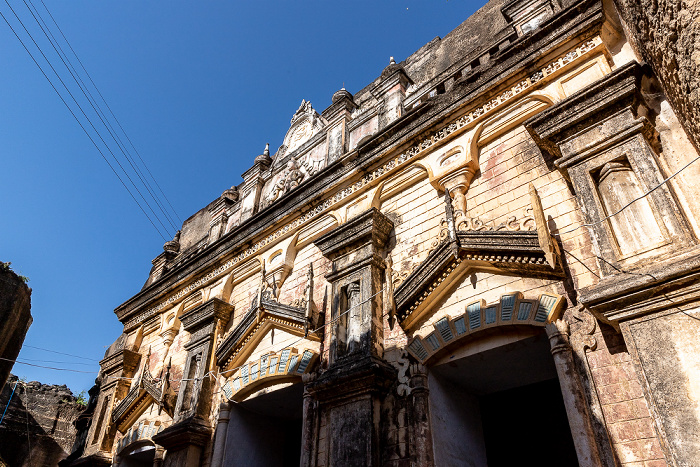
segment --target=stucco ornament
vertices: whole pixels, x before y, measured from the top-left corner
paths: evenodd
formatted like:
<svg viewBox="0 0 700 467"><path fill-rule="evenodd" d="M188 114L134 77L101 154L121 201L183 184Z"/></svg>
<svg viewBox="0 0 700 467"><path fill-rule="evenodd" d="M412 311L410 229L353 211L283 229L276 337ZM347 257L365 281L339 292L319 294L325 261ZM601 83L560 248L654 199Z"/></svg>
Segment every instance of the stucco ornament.
<svg viewBox="0 0 700 467"><path fill-rule="evenodd" d="M302 100L301 104L293 116L290 123L290 127L286 134L282 145L278 151L276 156L276 160L280 165L285 154L295 151L305 143L325 126L323 119L314 109L310 101Z"/></svg>

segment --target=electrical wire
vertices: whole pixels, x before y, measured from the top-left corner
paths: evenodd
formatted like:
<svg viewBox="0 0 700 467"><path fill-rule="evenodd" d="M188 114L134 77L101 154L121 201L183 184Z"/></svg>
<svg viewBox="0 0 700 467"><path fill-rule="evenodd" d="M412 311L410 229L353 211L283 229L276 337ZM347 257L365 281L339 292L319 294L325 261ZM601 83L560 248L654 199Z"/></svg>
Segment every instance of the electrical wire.
<svg viewBox="0 0 700 467"><path fill-rule="evenodd" d="M4 420L7 410L10 404L16 389L19 380L16 380L12 392L0 419L0 425L1 425L3 420Z"/></svg>
<svg viewBox="0 0 700 467"><path fill-rule="evenodd" d="M95 371L86 371L63 368L54 367L41 365L25 362L17 360L13 360L4 358L0 358L0 360L8 361L13 363L25 365L35 367L60 371L65 371L78 373L91 374L95 374Z"/></svg>
<svg viewBox="0 0 700 467"><path fill-rule="evenodd" d="M558 236L573 232L583 227L593 227L615 216L636 202L649 195L672 179L696 161L700 160L700 155L679 169L671 175L645 193L634 199L623 206L615 212L595 222L583 224L581 224L569 230L562 232L551 234Z"/></svg>
<svg viewBox="0 0 700 467"><path fill-rule="evenodd" d="M23 347L25 347L57 354L67 356L73 357L93 362L99 362L99 360L89 358L82 356L62 352L44 348L30 345L24 343Z"/></svg>
<svg viewBox="0 0 700 467"><path fill-rule="evenodd" d="M3 19L44 76L81 128L85 133L113 172L149 221L164 241L168 241L146 212L113 166L109 161L101 149L63 97L54 84L10 23L6 16L0 10L0 15ZM25 31L54 72L89 123L92 128L111 154L119 166L124 170L123 168L92 123L56 71L14 10L7 0L4 0L22 26ZM130 178L125 171L126 177Z"/></svg>
<svg viewBox="0 0 700 467"><path fill-rule="evenodd" d="M45 9L66 43L77 60L82 69L90 81L111 115L119 127L149 175L172 211L174 215L181 224L182 220L175 210L172 204L160 186L128 135L124 129L92 78L65 35L43 0L40 0Z"/></svg>
<svg viewBox="0 0 700 467"><path fill-rule="evenodd" d="M134 163L126 147L107 117L67 56L46 23L38 10L30 0L23 0L23 2L68 71L108 132L149 194L165 217L167 221L174 230L173 232L178 230L177 226L173 223L146 181L138 167ZM167 233L168 229L162 222L158 216L157 219ZM155 217L156 213L148 205Z"/></svg>
<svg viewBox="0 0 700 467"><path fill-rule="evenodd" d="M22 357L22 360L31 362L50 363L55 363L75 365L89 366L93 366L98 363L86 363L80 362L60 361L37 359ZM10 361L14 362L15 360L8 359L3 357L0 357L1 360Z"/></svg>

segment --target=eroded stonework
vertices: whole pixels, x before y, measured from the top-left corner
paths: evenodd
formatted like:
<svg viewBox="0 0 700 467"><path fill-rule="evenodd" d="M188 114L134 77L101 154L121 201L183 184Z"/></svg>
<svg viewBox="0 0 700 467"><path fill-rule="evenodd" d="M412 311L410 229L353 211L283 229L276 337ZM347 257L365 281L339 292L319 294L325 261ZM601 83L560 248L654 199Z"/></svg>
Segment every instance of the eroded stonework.
<svg viewBox="0 0 700 467"><path fill-rule="evenodd" d="M690 466L699 455L700 413L692 401L700 399L693 315L700 306L699 211L692 200L699 196L693 164L667 182L668 175L697 158L651 68L642 64L626 34L630 29L611 4L597 1L492 0L447 36L432 41L402 62L391 61L373 82L353 95L344 88L333 94L331 106L319 113L303 99L277 152L262 151L238 184L186 221L178 235L164 246L142 291L114 310L125 332L106 352L85 440L72 465L177 465L428 466L471 465ZM547 438L547 448L530 440Z"/></svg>

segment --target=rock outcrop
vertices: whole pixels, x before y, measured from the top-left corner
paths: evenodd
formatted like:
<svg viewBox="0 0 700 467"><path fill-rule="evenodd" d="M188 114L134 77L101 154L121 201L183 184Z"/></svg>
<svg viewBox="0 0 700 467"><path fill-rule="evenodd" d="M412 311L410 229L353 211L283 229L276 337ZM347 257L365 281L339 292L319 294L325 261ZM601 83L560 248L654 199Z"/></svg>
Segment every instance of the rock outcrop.
<svg viewBox="0 0 700 467"><path fill-rule="evenodd" d="M0 466L21 467L56 466L59 461L69 455L74 442L76 431L73 423L85 408L65 385L46 385L35 381L26 383L17 380L16 376L11 375L7 383L0 394L0 405L3 409L10 402L0 428Z"/></svg>

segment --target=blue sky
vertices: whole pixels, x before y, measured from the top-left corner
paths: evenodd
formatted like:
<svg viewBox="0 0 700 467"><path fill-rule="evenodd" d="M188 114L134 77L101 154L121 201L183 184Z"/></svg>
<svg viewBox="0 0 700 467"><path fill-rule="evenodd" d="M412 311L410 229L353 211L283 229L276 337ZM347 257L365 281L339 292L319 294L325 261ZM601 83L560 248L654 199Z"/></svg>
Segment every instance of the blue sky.
<svg viewBox="0 0 700 467"><path fill-rule="evenodd" d="M436 36L444 36L482 5L479 1L360 1L154 2L123 0L43 0L51 12L177 212L182 221L220 195L224 189L241 182L241 176L268 142L273 151L278 147L302 98L310 101L319 112L330 104L332 94L344 85L353 94L378 76L393 55L399 62ZM24 347L19 358L38 365L66 368L90 373L59 371L16 364L12 373L45 383L66 384L76 393L91 386L106 347L122 332L113 309L139 291L147 277L152 259L162 251L163 241L90 142L6 24L0 18L0 261L11 261L15 271L30 278L33 322L24 344L81 356L91 361ZM8 0L73 92L79 92L66 71L22 1ZM29 44L28 38L5 2L0 2L0 10ZM31 0L49 22L40 0Z"/></svg>

